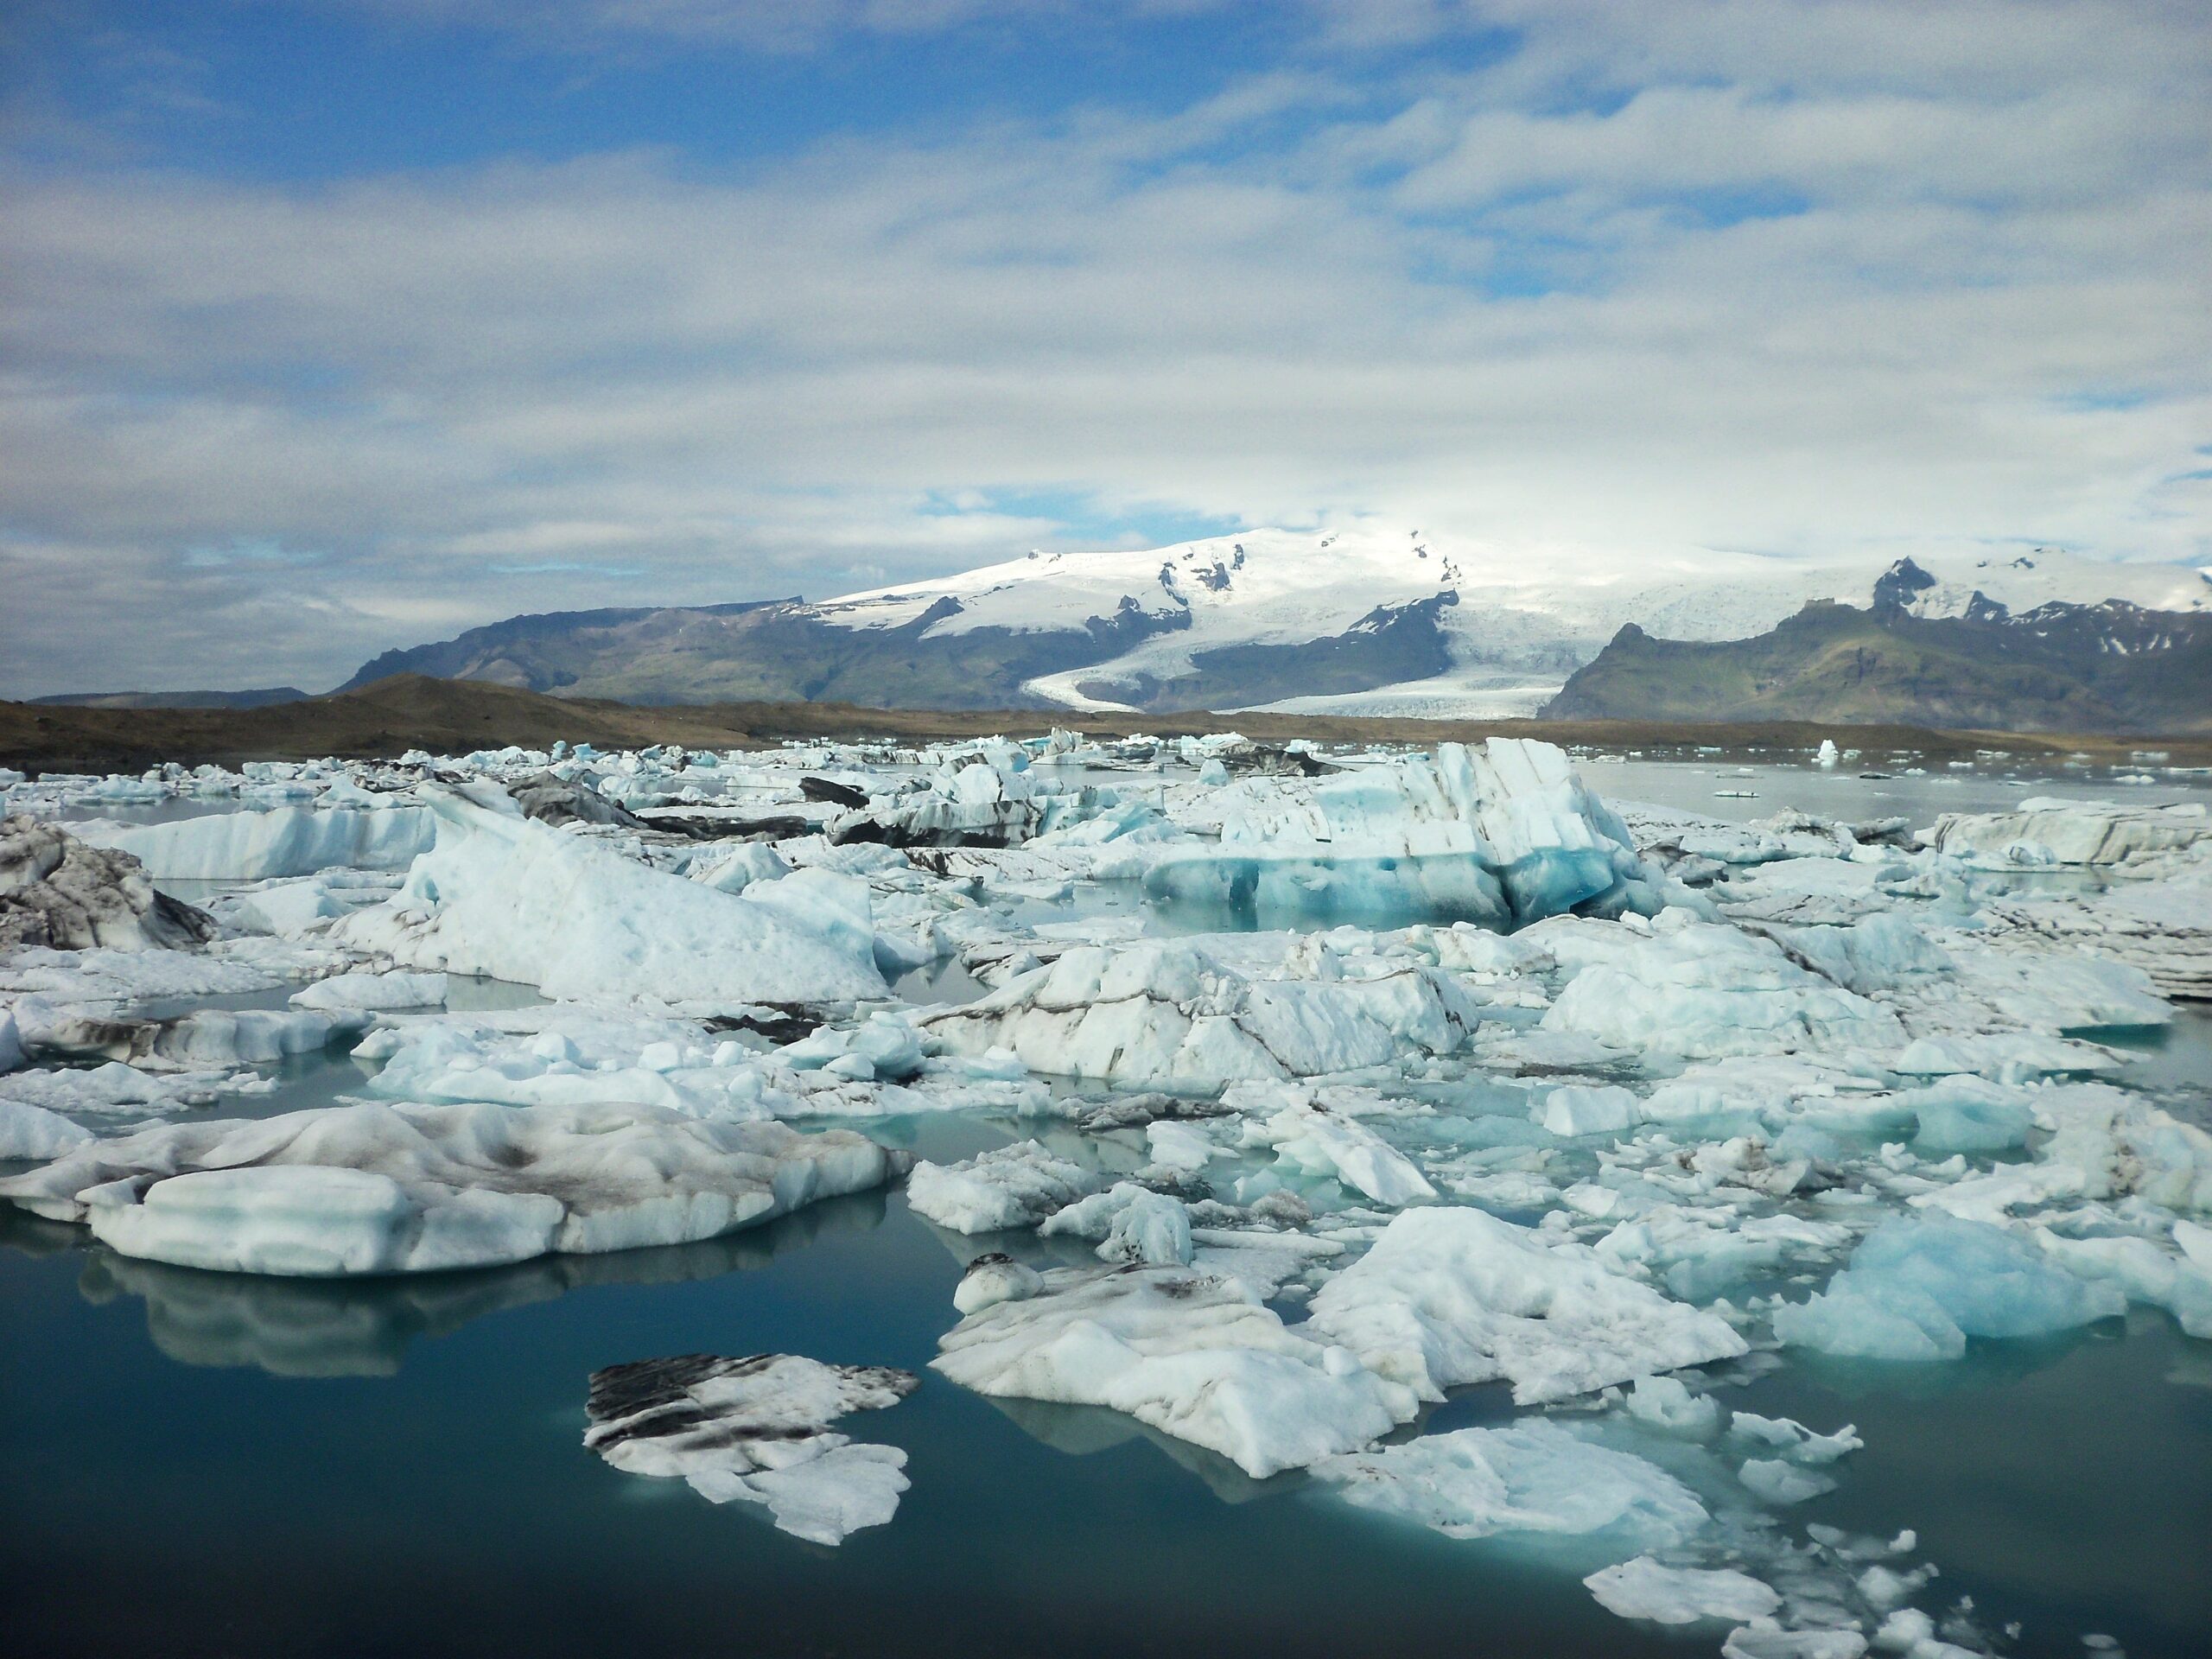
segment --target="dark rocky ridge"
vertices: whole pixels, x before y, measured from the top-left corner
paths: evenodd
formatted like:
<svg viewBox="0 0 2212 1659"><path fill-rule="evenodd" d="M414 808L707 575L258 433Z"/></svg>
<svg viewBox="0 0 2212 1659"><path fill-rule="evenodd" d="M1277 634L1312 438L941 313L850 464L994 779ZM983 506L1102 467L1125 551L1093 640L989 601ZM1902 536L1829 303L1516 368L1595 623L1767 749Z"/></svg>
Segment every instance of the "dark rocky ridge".
<svg viewBox="0 0 2212 1659"><path fill-rule="evenodd" d="M1870 608L1816 602L1759 637L1713 643L1658 639L1630 624L1541 710L1542 718L1733 721L1779 719L1913 722L1954 729L2172 734L2212 732L2212 615L2151 611L2117 600L2094 605L2048 604L2016 616L1977 593L1962 616L1918 617L1907 606L1931 580L1905 560L1878 582Z"/></svg>

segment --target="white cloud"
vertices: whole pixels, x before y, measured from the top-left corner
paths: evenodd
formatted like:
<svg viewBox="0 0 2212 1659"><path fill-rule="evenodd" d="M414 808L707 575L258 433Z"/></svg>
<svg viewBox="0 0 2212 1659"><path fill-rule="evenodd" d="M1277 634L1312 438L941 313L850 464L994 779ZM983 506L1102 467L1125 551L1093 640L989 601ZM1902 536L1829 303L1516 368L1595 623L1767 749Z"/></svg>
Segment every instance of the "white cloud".
<svg viewBox="0 0 2212 1659"><path fill-rule="evenodd" d="M2212 555L2201 468L2212 428L2207 48L2184 12L2144 6L1529 4L1323 14L1398 36L1497 21L1522 30L1520 50L1483 71L1371 70L1325 48L1184 111L839 142L782 167L715 172L657 153L283 188L146 172L17 170L7 183L0 525L0 692L112 679L86 644L112 627L153 642L130 658L149 681L336 680L375 649L525 607L745 597L893 581L1071 538L1037 509L993 510L1006 493L1262 521L1382 509L1523 547L1755 547L1809 554L2025 537L2113 557ZM317 550L312 563L186 569L187 550L239 543ZM830 5L823 27L918 28L931 11ZM664 29L748 8L658 10Z"/></svg>

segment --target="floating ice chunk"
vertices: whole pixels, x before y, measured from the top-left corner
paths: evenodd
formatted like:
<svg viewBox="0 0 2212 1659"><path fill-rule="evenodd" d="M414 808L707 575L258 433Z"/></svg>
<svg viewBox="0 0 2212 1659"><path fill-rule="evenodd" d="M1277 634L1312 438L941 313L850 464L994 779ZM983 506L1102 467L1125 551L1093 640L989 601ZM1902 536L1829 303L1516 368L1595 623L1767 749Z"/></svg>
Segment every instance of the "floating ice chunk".
<svg viewBox="0 0 2212 1659"><path fill-rule="evenodd" d="M1781 1596L1764 1582L1732 1569L1670 1568L1645 1555L1591 1574L1583 1580L1599 1604L1618 1617L1679 1625L1710 1618L1746 1620L1770 1616L1781 1605Z"/></svg>
<svg viewBox="0 0 2212 1659"><path fill-rule="evenodd" d="M1475 1538L1501 1534L1599 1535L1643 1548L1674 1548L1704 1529L1710 1517L1694 1494L1666 1471L1635 1455L1591 1444L1554 1423L1533 1420L1501 1427L1465 1429L1329 1459L1314 1466L1314 1476L1337 1484L1345 1499L1357 1505L1415 1521L1452 1537Z"/></svg>
<svg viewBox="0 0 2212 1659"><path fill-rule="evenodd" d="M1189 1265L1193 1256L1189 1211L1179 1200L1124 1180L1107 1191L1077 1200L1046 1219L1038 1229L1042 1236L1065 1235L1099 1242L1097 1254L1102 1260L1120 1263Z"/></svg>
<svg viewBox="0 0 2212 1659"><path fill-rule="evenodd" d="M42 1168L0 1181L0 1198L55 1219L81 1221L120 1254L215 1270L327 1276L487 1266L555 1252L586 1253L701 1240L768 1220L819 1198L878 1186L901 1173L906 1158L843 1130L805 1136L776 1122L711 1123L645 1107L389 1106L361 1103L265 1119L163 1125L78 1147Z"/></svg>
<svg viewBox="0 0 2212 1659"><path fill-rule="evenodd" d="M88 1130L53 1111L20 1101L0 1099L0 1160L53 1160L94 1138Z"/></svg>
<svg viewBox="0 0 2212 1659"><path fill-rule="evenodd" d="M526 819L485 809L449 791L431 800L439 827L437 845L414 862L405 884L387 905L358 912L333 926L334 938L418 968L482 975L539 987L548 996L649 998L727 1009L760 1002L823 1002L884 996L871 934L863 941L849 912L827 909L811 919L645 867L594 842Z"/></svg>
<svg viewBox="0 0 2212 1659"><path fill-rule="evenodd" d="M1859 1247L1847 1268L1834 1276L1825 1293L1776 1312L1774 1332L1784 1343L1845 1357L1905 1361L1953 1359L1962 1355L1967 1338L2047 1335L2121 1313L2126 1298L2111 1284L2087 1284L2047 1262L2036 1249L2000 1228L1944 1217L1887 1221Z"/></svg>
<svg viewBox="0 0 2212 1659"><path fill-rule="evenodd" d="M2026 800L2012 813L1942 815L1919 839L1936 850L2000 867L2046 865L2109 866L2133 862L2184 849L2212 836L2212 824L2202 803L2151 808L2113 804L2038 798Z"/></svg>
<svg viewBox="0 0 2212 1659"><path fill-rule="evenodd" d="M22 815L0 818L0 952L28 947L136 950L188 946L203 942L213 933L215 925L204 912L156 891L138 861L126 854L100 849L63 830Z"/></svg>
<svg viewBox="0 0 2212 1659"><path fill-rule="evenodd" d="M756 1355L742 1358L694 1354L609 1367L591 1376L585 1445L627 1473L680 1478L712 1502L743 1501L765 1504L779 1529L815 1542L835 1545L855 1530L889 1522L907 1485L905 1453L894 1448L856 1444L828 1426L853 1411L893 1407L919 1386L915 1374L889 1368L831 1365L791 1355Z"/></svg>
<svg viewBox="0 0 2212 1659"><path fill-rule="evenodd" d="M1940 1155L1955 1152L1977 1153L2007 1150L2024 1146L2034 1116L2024 1090L1992 1083L1964 1072L1897 1096L1897 1105L1913 1111L1918 1125L1914 1138L1915 1148Z"/></svg>
<svg viewBox="0 0 2212 1659"><path fill-rule="evenodd" d="M1780 1459L1753 1459L1743 1463L1738 1474L1743 1485L1766 1502L1779 1506L1794 1505L1836 1490L1836 1481Z"/></svg>
<svg viewBox="0 0 2212 1659"><path fill-rule="evenodd" d="M1790 1462L1809 1466L1824 1466L1863 1446L1864 1443L1851 1425L1827 1435L1818 1434L1794 1420L1767 1417L1739 1410L1731 1416L1729 1436L1738 1442L1774 1449Z"/></svg>
<svg viewBox="0 0 2212 1659"><path fill-rule="evenodd" d="M1516 1402L1538 1403L1746 1351L1745 1339L1719 1316L1676 1302L1606 1268L1594 1253L1466 1207L1408 1210L1394 1219L1365 1257L1330 1281L1315 1296L1307 1329L1357 1352L1369 1368L1434 1401L1452 1387L1503 1378L1512 1381Z"/></svg>
<svg viewBox="0 0 2212 1659"><path fill-rule="evenodd" d="M1867 1649L1866 1638L1859 1630L1848 1629L1788 1630L1764 1625L1733 1630L1722 1646L1723 1659L1861 1659Z"/></svg>
<svg viewBox="0 0 2212 1659"><path fill-rule="evenodd" d="M955 1231L969 1234L1034 1226L1065 1206L1098 1190L1103 1182L1096 1173L1051 1154L1040 1142L1030 1140L984 1152L971 1159L946 1166L924 1161L914 1166L907 1182L908 1204L918 1215Z"/></svg>
<svg viewBox="0 0 2212 1659"><path fill-rule="evenodd" d="M364 1014L314 1010L225 1010L203 1008L162 1028L155 1039L149 1063L203 1069L273 1065L290 1056L320 1052L336 1041L359 1033L368 1021Z"/></svg>
<svg viewBox="0 0 2212 1659"><path fill-rule="evenodd" d="M1409 962L1371 977L1322 982L1250 979L1189 944L1163 940L1118 949L1082 946L1014 979L976 1001L920 1016L917 1023L955 1053L973 1054L1003 1046L1039 1072L1128 1084L1216 1088L1234 1081L1312 1076L1389 1063L1410 1052L1444 1053L1456 1049L1481 1015L1464 988L1434 969Z"/></svg>
<svg viewBox="0 0 2212 1659"><path fill-rule="evenodd" d="M1894 1070L1905 1076L1936 1077L1971 1074L2005 1083L2019 1083L2039 1077L2105 1074L2120 1071L2121 1063L2110 1051L2092 1044L2031 1033L1992 1033L1961 1037L1924 1037L1915 1039L1891 1063Z"/></svg>
<svg viewBox="0 0 2212 1659"><path fill-rule="evenodd" d="M1003 1253L990 1253L971 1261L954 1294L954 1306L964 1316L1001 1302L1023 1300L1039 1294L1044 1286L1040 1274Z"/></svg>
<svg viewBox="0 0 2212 1659"><path fill-rule="evenodd" d="M933 1369L982 1395L1107 1406L1166 1433L1219 1452L1256 1479L1368 1444L1414 1414L1411 1393L1367 1372L1351 1354L1290 1331L1244 1284L1175 1267L1130 1267L1109 1270L1059 1269L1043 1274L1043 1292L1025 1300L996 1303L969 1315L944 1338Z"/></svg>
<svg viewBox="0 0 2212 1659"><path fill-rule="evenodd" d="M381 1011L416 1009L441 1006L448 995L448 977L441 973L356 972L343 974L312 983L289 998L295 1007L329 1010Z"/></svg>
<svg viewBox="0 0 2212 1659"><path fill-rule="evenodd" d="M131 854L157 879L250 880L309 875L331 867L399 871L431 848L438 830L431 812L416 804L369 810L295 806L210 814L156 824L120 826L98 832L101 844Z"/></svg>
<svg viewBox="0 0 2212 1659"><path fill-rule="evenodd" d="M1160 1118L1145 1126L1149 1159L1158 1169L1179 1176L1196 1174L1222 1151L1203 1132L1187 1123Z"/></svg>
<svg viewBox="0 0 2212 1659"><path fill-rule="evenodd" d="M1268 1091L1262 1085L1245 1085L1228 1096L1245 1109L1250 1109L1268 1093L1288 1094L1291 1103L1246 1129L1246 1144L1273 1146L1281 1162L1309 1174L1333 1178L1383 1205L1395 1208L1436 1198L1435 1189L1413 1162L1363 1123L1328 1109L1302 1091Z"/></svg>
<svg viewBox="0 0 2212 1659"><path fill-rule="evenodd" d="M1632 1128L1642 1120L1641 1104L1631 1091L1618 1086L1561 1085L1548 1091L1539 1107L1531 1108L1531 1116L1550 1134L1566 1138L1616 1133Z"/></svg>
<svg viewBox="0 0 2212 1659"><path fill-rule="evenodd" d="M2109 1282L2120 1287L2130 1301L2163 1306L2171 1313L2186 1335L2212 1338L2212 1250L2198 1241L2199 1236L2212 1236L2207 1230L2178 1219L2172 1235L2182 1253L2171 1255L2146 1239L2129 1236L2064 1238L2042 1228L2036 1230L2035 1240L2055 1262L2083 1280Z"/></svg>
<svg viewBox="0 0 2212 1659"><path fill-rule="evenodd" d="M1682 1382L1672 1376L1659 1376L1638 1378L1623 1402L1628 1415L1651 1427L1693 1439L1708 1439L1719 1428L1720 1406L1709 1395L1693 1395Z"/></svg>
<svg viewBox="0 0 2212 1659"><path fill-rule="evenodd" d="M690 874L690 879L729 893L740 893L753 883L772 881L790 874L791 867L767 843L743 842L712 863L694 866Z"/></svg>
<svg viewBox="0 0 2212 1659"><path fill-rule="evenodd" d="M20 1033L12 1009L0 1008L0 1075L3 1075L22 1065L26 1062Z"/></svg>
<svg viewBox="0 0 2212 1659"><path fill-rule="evenodd" d="M1659 918L1653 936L1620 951L1611 963L1587 967L1573 976L1542 1020L1544 1030L1587 1036L1614 1048L1688 1058L1820 1050L1889 1050L1903 1047L1906 1035L1892 1011L1831 983L1791 962L1773 942L1726 926L1699 923L1678 910Z"/></svg>

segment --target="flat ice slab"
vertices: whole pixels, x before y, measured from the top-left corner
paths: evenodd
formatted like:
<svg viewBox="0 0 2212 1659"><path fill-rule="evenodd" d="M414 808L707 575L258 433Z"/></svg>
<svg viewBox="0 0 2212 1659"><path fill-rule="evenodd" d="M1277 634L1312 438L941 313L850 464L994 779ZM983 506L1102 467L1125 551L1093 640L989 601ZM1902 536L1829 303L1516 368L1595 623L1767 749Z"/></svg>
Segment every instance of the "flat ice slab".
<svg viewBox="0 0 2212 1659"><path fill-rule="evenodd" d="M835 1546L854 1531L889 1522L906 1487L905 1452L893 1447L855 1443L829 1426L853 1411L893 1407L920 1385L917 1375L892 1368L834 1365L797 1356L770 1354L738 1357L693 1354L615 1365L592 1374L584 1444L620 1470L640 1475L680 1478L713 1503L745 1502L765 1505L779 1529L816 1542Z"/></svg>

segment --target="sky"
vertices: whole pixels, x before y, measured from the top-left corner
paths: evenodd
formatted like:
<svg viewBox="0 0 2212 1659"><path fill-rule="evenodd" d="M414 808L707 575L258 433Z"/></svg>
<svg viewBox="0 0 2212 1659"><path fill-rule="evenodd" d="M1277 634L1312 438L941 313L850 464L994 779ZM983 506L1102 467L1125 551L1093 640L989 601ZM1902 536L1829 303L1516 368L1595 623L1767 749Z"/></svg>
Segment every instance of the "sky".
<svg viewBox="0 0 2212 1659"><path fill-rule="evenodd" d="M0 13L0 693L337 683L372 654L524 611L837 594L1052 549L1154 544L1246 527L1385 517L1471 538L1501 563L1745 550L1819 560L2053 543L2095 558L2212 561L2212 14L2200 0L15 0Z"/></svg>

